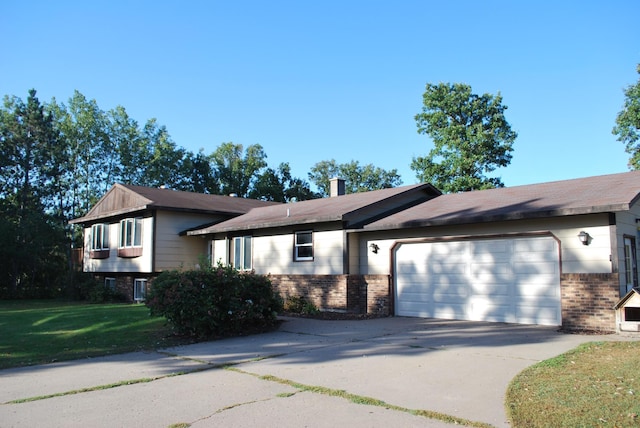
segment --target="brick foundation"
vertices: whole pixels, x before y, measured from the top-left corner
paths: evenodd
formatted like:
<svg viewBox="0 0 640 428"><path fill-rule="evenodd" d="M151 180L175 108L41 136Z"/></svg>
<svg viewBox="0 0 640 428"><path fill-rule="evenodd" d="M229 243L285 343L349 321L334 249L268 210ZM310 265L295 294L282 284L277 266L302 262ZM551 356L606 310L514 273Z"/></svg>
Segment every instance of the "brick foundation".
<svg viewBox="0 0 640 428"><path fill-rule="evenodd" d="M619 300L619 278L617 273L603 274L561 274L562 323L562 327L571 330L591 330L607 332L616 332L614 306Z"/></svg>
<svg viewBox="0 0 640 428"><path fill-rule="evenodd" d="M295 297L304 297L315 306L321 310L335 310L356 313L370 313L380 315L389 315L389 275L268 275L274 290L284 298Z"/></svg>
<svg viewBox="0 0 640 428"><path fill-rule="evenodd" d="M134 291L133 289L134 279L147 279L146 290L148 294L154 277L143 274L133 276L114 274L98 274L93 276L99 284L104 284L105 278L115 278L116 282L116 291L122 294L127 302L134 302Z"/></svg>

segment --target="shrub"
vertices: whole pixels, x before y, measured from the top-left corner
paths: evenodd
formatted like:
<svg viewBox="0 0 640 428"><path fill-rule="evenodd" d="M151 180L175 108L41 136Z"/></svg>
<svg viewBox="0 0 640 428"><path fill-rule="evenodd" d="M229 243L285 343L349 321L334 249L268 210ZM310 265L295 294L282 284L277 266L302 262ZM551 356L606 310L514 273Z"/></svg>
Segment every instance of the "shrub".
<svg viewBox="0 0 640 428"><path fill-rule="evenodd" d="M319 312L318 308L311 302L310 302L304 297L293 296L285 299L283 308L285 312L308 315L315 314Z"/></svg>
<svg viewBox="0 0 640 428"><path fill-rule="evenodd" d="M203 338L238 335L267 330L277 325L277 313L282 309L282 301L273 291L268 277L251 273L239 272L231 267L218 266L212 269L184 271L169 271L161 273L154 281L147 296L146 303L152 315L165 316L178 333Z"/></svg>

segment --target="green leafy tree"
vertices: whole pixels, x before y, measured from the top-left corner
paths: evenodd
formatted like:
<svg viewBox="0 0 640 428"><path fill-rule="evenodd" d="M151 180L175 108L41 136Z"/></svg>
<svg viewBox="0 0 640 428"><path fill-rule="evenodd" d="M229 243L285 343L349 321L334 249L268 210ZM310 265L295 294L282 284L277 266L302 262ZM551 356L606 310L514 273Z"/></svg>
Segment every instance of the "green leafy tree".
<svg viewBox="0 0 640 428"><path fill-rule="evenodd" d="M371 164L364 165L360 165L358 161L353 161L343 164L339 164L333 159L326 161L320 161L313 166L309 175L310 180L315 184L318 189L321 196L328 196L330 193L330 179L334 177L339 177L345 180L345 193L356 193L395 187L401 185L402 181L396 170L387 171Z"/></svg>
<svg viewBox="0 0 640 428"><path fill-rule="evenodd" d="M124 107L118 106L107 113L108 119L108 128L109 138L118 156L118 161L116 170L114 176L114 182L120 182L126 184L137 184L142 182L144 178L145 166L151 157L146 142L142 137L138 122L129 116ZM114 183L107 183L110 185Z"/></svg>
<svg viewBox="0 0 640 428"><path fill-rule="evenodd" d="M108 189L115 178L114 173L114 157L117 153L109 139L108 119L104 111L99 108L95 100L88 100L81 92L75 91L73 96L69 100L67 105L53 102L51 108L57 121L56 125L61 135L62 143L67 150L64 182L63 186L67 189L66 202L68 217L73 218L78 217L86 213L91 207Z"/></svg>
<svg viewBox="0 0 640 428"><path fill-rule="evenodd" d="M217 189L215 183L213 171L211 167L211 156L205 154L201 148L198 153L186 152L183 164L185 183L181 186L182 190L200 193L216 193Z"/></svg>
<svg viewBox="0 0 640 428"><path fill-rule="evenodd" d="M146 153L149 157L144 164L144 173L140 183L137 184L153 187L159 187L165 185L178 190L188 187L184 175L184 169L183 165L186 154L185 149L178 147L171 138L165 126L158 125L156 119L149 119L145 125L142 132L144 141L143 148L146 144Z"/></svg>
<svg viewBox="0 0 640 428"><path fill-rule="evenodd" d="M0 112L0 214L3 220L0 230L0 268L4 274L0 279L0 297L48 297L56 292L64 275L66 242L62 225L51 215L58 171L53 155L58 145L58 135L53 125L52 116L46 112L36 96L36 90L31 90L26 104L16 97L5 97L4 105Z"/></svg>
<svg viewBox="0 0 640 428"><path fill-rule="evenodd" d="M625 150L630 155L629 168L636 170L640 169L640 78L636 83L627 87L624 92L625 96L624 108L618 114L616 120L616 125L613 129L613 134L618 136L617 140L625 144ZM637 71L640 75L640 64L637 65Z"/></svg>
<svg viewBox="0 0 640 428"><path fill-rule="evenodd" d="M261 145L257 144L248 146L245 151L243 145L229 142L221 144L212 154L211 157L212 168L216 185L217 191L212 193L227 195L233 193L237 194L240 197L247 197L253 183L257 179L263 168L267 167L266 154Z"/></svg>
<svg viewBox="0 0 640 428"><path fill-rule="evenodd" d="M502 95L484 94L480 96L473 94L470 85L441 83L437 85L427 83L423 98L423 111L415 116L419 133L428 135L432 139L434 147L426 157L414 157L411 166L420 182L429 182L446 193L503 187L501 179L485 175L501 167L507 166L511 160L512 147L517 135L511 128L504 115L507 106L502 105Z"/></svg>
<svg viewBox="0 0 640 428"><path fill-rule="evenodd" d="M309 184L303 180L298 178L292 177L289 164L287 163L281 163L276 170L268 168L257 177L248 195L249 198L280 202L301 201L316 198L316 194L310 190Z"/></svg>

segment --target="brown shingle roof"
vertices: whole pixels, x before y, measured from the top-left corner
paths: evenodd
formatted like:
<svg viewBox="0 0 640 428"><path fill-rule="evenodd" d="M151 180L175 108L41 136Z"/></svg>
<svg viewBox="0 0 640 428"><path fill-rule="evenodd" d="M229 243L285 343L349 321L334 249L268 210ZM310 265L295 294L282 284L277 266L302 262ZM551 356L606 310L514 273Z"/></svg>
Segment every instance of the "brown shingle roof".
<svg viewBox="0 0 640 428"><path fill-rule="evenodd" d="M245 213L253 208L274 205L283 205L279 203L219 195L213 195L190 192L123 184L115 184L94 206L85 216L70 221L70 223L84 223L128 213L152 209L161 209L173 211L180 211L235 216Z"/></svg>
<svg viewBox="0 0 640 428"><path fill-rule="evenodd" d="M246 230L260 229L264 228L338 221L351 222L367 216L366 211L371 215L394 212L405 203L417 203L441 193L432 186L428 184L413 185L345 195L253 209L245 214L225 221L204 229L188 232L191 235Z"/></svg>
<svg viewBox="0 0 640 428"><path fill-rule="evenodd" d="M496 221L594 213L628 210L640 197L640 170L631 172L528 185L443 195L367 225L365 229L376 230Z"/></svg>

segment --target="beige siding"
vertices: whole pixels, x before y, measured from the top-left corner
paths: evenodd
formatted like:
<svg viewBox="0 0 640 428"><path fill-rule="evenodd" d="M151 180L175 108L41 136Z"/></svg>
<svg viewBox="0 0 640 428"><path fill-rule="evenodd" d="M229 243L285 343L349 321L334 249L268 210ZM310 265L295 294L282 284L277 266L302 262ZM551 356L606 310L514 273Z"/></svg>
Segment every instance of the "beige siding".
<svg viewBox="0 0 640 428"><path fill-rule="evenodd" d="M332 231L314 231L313 236L314 260L295 262L293 258L294 233L270 236L256 236L253 240L253 266L256 273L268 274L313 274L320 275L343 274L343 246L342 239L343 233L340 229Z"/></svg>
<svg viewBox="0 0 640 428"><path fill-rule="evenodd" d="M343 230L334 230L330 231L313 231L314 260L294 262L293 257L294 236L293 232L274 235L253 236L252 243L252 257L253 269L260 274L297 274L336 275L343 274ZM214 261L228 262L226 255L226 244L224 238L219 238L214 241Z"/></svg>
<svg viewBox="0 0 640 428"><path fill-rule="evenodd" d="M84 235L84 270L88 272L137 273L150 273L173 269L190 269L200 262L201 257L207 255L207 239L199 237L182 236L178 234L187 229L215 221L216 217L189 213L180 213L165 211L157 212L154 226L154 217L143 217L142 244L142 256L130 258L118 257L119 222L111 223L109 227L109 241L110 253L107 259L93 259L89 257L91 237L91 227L85 228ZM154 230L157 235L154 240Z"/></svg>
<svg viewBox="0 0 640 428"><path fill-rule="evenodd" d="M211 221L211 216L206 216L195 214L163 211L157 213L156 236L155 244L156 248L155 271L161 271L175 269L192 269L204 259L207 255L207 250L208 240L202 237L186 236L180 236L179 233L187 229L204 224Z"/></svg>
<svg viewBox="0 0 640 428"><path fill-rule="evenodd" d="M361 274L390 274L390 249L398 240L407 239L436 238L453 238L463 236L475 236L532 232L551 232L560 242L563 273L610 273L612 269L611 257L612 243L607 214L592 215L547 219L499 222L489 224L423 228L419 229L361 233L359 243L359 265ZM589 246L584 246L579 240L577 234L583 230L590 234L593 239ZM380 248L377 254L373 253L370 246L373 242Z"/></svg>
<svg viewBox="0 0 640 428"><path fill-rule="evenodd" d="M123 273L127 272L140 273L152 273L153 226L153 218L147 217L142 220L142 256L131 258L124 258L118 257L119 222L109 224L109 257L105 259L93 259L89 258L91 238L91 227L85 228L84 235L84 272L104 272Z"/></svg>

